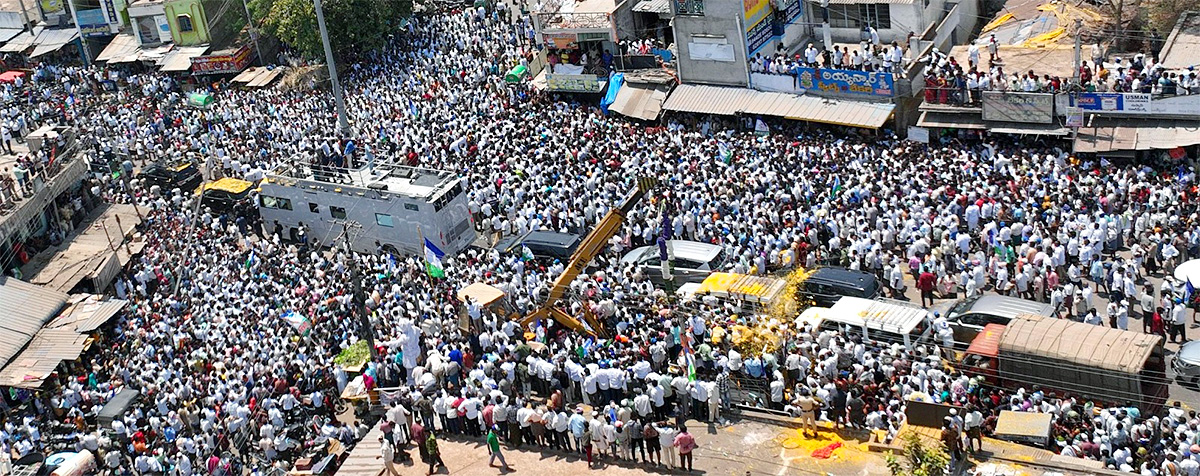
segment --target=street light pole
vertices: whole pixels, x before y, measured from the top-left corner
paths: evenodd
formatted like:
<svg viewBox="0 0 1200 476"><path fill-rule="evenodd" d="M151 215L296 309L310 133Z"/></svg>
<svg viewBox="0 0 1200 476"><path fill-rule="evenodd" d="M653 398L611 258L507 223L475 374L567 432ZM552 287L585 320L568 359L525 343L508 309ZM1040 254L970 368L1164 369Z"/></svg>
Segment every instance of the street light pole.
<svg viewBox="0 0 1200 476"><path fill-rule="evenodd" d="M324 18L322 4L322 0L314 0L315 11L318 23L319 30L322 40L332 87L338 112L338 126L339 132L344 134L349 132L349 125L342 91L338 77L337 72Z"/></svg>

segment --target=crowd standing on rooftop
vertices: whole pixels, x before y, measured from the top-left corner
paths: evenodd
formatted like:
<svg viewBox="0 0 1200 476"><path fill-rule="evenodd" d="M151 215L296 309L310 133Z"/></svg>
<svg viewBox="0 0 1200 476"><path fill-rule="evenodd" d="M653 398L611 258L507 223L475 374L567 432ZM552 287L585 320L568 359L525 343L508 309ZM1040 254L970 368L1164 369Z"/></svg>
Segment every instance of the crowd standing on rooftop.
<svg viewBox="0 0 1200 476"><path fill-rule="evenodd" d="M212 109L170 107L182 94L169 77L89 68L38 66L14 117L76 124L85 156L169 160L200 156L210 174L252 177L292 162L353 165L383 159L456 171L470 191L470 210L481 233L505 235L539 228L586 234L641 176L659 177L662 185L634 209L602 255L572 284L565 306L574 315L588 305L614 337L595 340L548 322L529 328L457 297L458 290L478 280L504 290L520 314L533 310L566 264L471 248L447 259L445 279L428 278L420 257L320 250L309 235L298 241L229 214L195 207L193 194L90 179L88 194L109 201L135 200L145 211L146 249L116 281L115 293L132 304L82 362L59 374L53 392L15 394L22 405L5 409L0 444L15 459L53 446L49 433L67 433L70 447L98 453L104 473L226 474L295 458L301 448L322 437L353 445L365 431L330 416L350 377L332 358L360 338L356 320L346 318L352 305L351 265L358 268L376 313L371 323L379 355L366 365L364 386L388 389L388 448L406 452L412 442L431 471L440 463L438 437L495 439L508 445L584 453L587 460L691 467L697 439L686 430L689 420L720 424L734 405L770 407L812 422L897 433L909 399L961 404L967 411L948 420L944 440L956 457L993 426L999 409L1052 413L1061 453L1103 461L1113 469L1155 476L1176 476L1200 459L1197 415L1173 406L1154 416L1119 402L1096 412L1088 399L1032 387L1013 392L986 385L943 365L942 346L879 343L708 299L683 307L619 257L662 236L721 244L730 257L728 272L762 275L827 265L872 272L899 298L910 281L934 282L941 296L999 293L1056 304L1061 318L1125 328L1142 319L1144 330L1186 341L1187 304L1178 285L1146 286L1147 280L1200 253L1195 174L1190 164L1146 165L1074 157L1049 142L947 139L928 148L886 136L776 122L765 137L740 131L731 120L701 116L670 116L661 127L642 126L502 79L509 67L529 61L537 46L507 26L520 15L501 7L416 16L388 47L351 66L346 84L352 131L338 136L329 95L323 92L219 89ZM740 353L730 335L737 326L765 326L784 339L778 353ZM127 414L100 429L92 417L120 388L139 388L145 398ZM280 317L291 311L309 318L313 327L302 335ZM117 93L98 94L105 80L125 84ZM747 381L763 382L758 394L736 391ZM945 335L945 320L930 313L939 338Z"/></svg>

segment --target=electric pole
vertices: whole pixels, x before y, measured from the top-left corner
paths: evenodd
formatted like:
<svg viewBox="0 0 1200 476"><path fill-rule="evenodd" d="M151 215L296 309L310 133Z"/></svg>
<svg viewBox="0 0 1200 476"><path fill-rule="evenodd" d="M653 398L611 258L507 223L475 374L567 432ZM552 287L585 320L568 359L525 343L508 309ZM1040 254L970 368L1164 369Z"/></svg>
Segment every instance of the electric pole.
<svg viewBox="0 0 1200 476"><path fill-rule="evenodd" d="M1078 119L1074 119L1078 112L1077 94L1082 91L1081 76L1082 19L1078 18L1074 19L1075 27L1074 58L1074 65L1073 86L1070 91L1070 102L1068 110L1068 119L1081 121L1081 117ZM1071 143L1071 152L1073 156L1076 152L1077 148L1079 124L1071 124ZM1097 64L1093 67L1099 67Z"/></svg>
<svg viewBox="0 0 1200 476"><path fill-rule="evenodd" d="M338 77L333 53L331 47L323 14L322 4L322 0L314 0L315 11L318 23L319 30L322 40L332 87L338 112L338 125L339 133L346 134L349 132L349 126L343 94Z"/></svg>
<svg viewBox="0 0 1200 476"><path fill-rule="evenodd" d="M30 31L30 18L26 7L25 0L20 0L20 4L22 15L23 20L22 29L24 31Z"/></svg>
<svg viewBox="0 0 1200 476"><path fill-rule="evenodd" d="M1074 59L1074 81L1076 87L1080 86L1081 70L1081 63L1082 19L1077 18L1074 20L1075 26Z"/></svg>
<svg viewBox="0 0 1200 476"><path fill-rule="evenodd" d="M362 225L356 222L346 221L343 225L343 235L345 250L350 263L351 279L353 285L352 306L352 311L358 319L363 339L367 342L369 348L372 362L378 357L373 336L374 331L369 318L365 303L365 298L362 288L362 279L357 261L354 257L350 242L350 228L361 229Z"/></svg>
<svg viewBox="0 0 1200 476"><path fill-rule="evenodd" d="M255 55L259 66L266 66L261 56L261 50L259 49L258 36L258 30L255 24L248 6L247 0L242 0L243 5L249 27L252 41L254 45Z"/></svg>

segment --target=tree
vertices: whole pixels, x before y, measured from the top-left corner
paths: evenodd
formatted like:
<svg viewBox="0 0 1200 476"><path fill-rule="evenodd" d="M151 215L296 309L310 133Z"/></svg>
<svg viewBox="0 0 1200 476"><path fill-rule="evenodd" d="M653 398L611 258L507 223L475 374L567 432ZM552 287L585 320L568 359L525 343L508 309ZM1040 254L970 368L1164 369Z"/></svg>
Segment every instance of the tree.
<svg viewBox="0 0 1200 476"><path fill-rule="evenodd" d="M336 56L343 57L352 56L377 49L385 44L388 37L412 11L412 0L321 0L331 45ZM313 0L252 0L251 10L264 31L296 49L309 58L323 58L323 50Z"/></svg>
<svg viewBox="0 0 1200 476"><path fill-rule="evenodd" d="M893 476L947 476L947 472L950 462L950 457L940 446L928 447L923 443L917 435L910 433L904 439L904 454L903 460L890 452L886 455L886 464Z"/></svg>

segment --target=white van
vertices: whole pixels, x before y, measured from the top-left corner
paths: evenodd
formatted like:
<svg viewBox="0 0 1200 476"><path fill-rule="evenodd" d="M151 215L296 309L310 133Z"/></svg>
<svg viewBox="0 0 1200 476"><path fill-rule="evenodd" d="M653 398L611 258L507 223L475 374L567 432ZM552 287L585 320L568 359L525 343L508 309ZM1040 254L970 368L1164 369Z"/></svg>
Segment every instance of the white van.
<svg viewBox="0 0 1200 476"><path fill-rule="evenodd" d="M928 320L928 311L917 306L895 300L874 300L852 297L842 297L830 308L811 307L803 312L797 319L797 324L809 323L821 330L839 330L845 335L862 335L865 341L890 344L899 343L910 349L930 339L931 326Z"/></svg>

